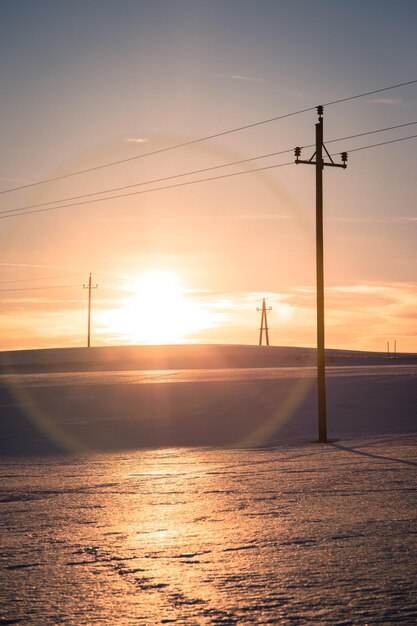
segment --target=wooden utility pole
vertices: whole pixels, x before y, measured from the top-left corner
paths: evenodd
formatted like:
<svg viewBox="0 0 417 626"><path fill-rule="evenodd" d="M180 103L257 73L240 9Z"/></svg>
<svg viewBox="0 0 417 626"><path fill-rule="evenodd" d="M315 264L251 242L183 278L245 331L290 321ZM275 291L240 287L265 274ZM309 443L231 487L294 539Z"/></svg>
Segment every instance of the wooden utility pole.
<svg viewBox="0 0 417 626"><path fill-rule="evenodd" d="M325 379L325 330L324 307L324 290L323 231L323 170L325 166L336 167L347 169L347 152L341 152L342 163L335 163L326 148L323 142L323 106L317 106L318 120L316 127L316 151L309 160L301 160L301 147L295 147L295 163L314 165L316 173L316 274L317 296L317 373L318 397L319 442L327 444L326 388ZM324 161L323 152L327 155L330 161Z"/></svg>
<svg viewBox="0 0 417 626"><path fill-rule="evenodd" d="M269 347L269 336L268 332L267 313L272 310L272 307L266 308L265 298L263 298L262 303L262 308L257 307L257 311L261 311L261 323L259 341L259 345L262 345L263 333L265 330L266 344Z"/></svg>
<svg viewBox="0 0 417 626"><path fill-rule="evenodd" d="M92 282L92 277L90 272L89 276L89 280L87 285L84 284L83 287L84 289L88 289L88 323L87 344L88 349L90 346L90 342L91 332L90 334L91 326L91 290L93 289L97 289L99 285L93 285Z"/></svg>

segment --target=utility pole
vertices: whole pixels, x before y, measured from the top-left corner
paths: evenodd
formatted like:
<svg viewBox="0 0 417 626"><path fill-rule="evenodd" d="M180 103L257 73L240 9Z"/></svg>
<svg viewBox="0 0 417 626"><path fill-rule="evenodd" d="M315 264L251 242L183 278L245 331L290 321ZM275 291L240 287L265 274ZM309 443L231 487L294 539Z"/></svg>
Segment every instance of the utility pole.
<svg viewBox="0 0 417 626"><path fill-rule="evenodd" d="M326 148L323 142L323 106L317 106L318 122L316 126L316 151L309 160L301 160L301 147L295 147L295 163L314 165L316 173L316 272L317 306L317 367L318 401L319 443L327 443L326 391L325 376L325 343L324 320L324 272L323 249L323 170L325 166L336 167L347 169L347 152L341 152L341 163L335 163ZM327 155L330 161L324 161L323 152Z"/></svg>
<svg viewBox="0 0 417 626"><path fill-rule="evenodd" d="M89 349L90 345L90 341L91 315L91 290L93 289L97 289L99 285L93 285L92 282L91 272L90 271L88 285L83 284L83 288L88 290L88 331L87 346Z"/></svg>
<svg viewBox="0 0 417 626"><path fill-rule="evenodd" d="M265 298L263 298L262 303L262 308L257 307L257 311L261 311L261 325L260 330L259 345L262 345L263 332L265 331L266 345L269 346L269 339L267 319L267 313L273 309L270 307L266 308Z"/></svg>

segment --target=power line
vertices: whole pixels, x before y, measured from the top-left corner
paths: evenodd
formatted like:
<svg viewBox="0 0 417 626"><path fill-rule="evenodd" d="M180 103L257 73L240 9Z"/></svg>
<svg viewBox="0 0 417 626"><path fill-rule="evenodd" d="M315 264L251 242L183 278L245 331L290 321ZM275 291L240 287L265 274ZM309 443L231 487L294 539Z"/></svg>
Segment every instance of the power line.
<svg viewBox="0 0 417 626"><path fill-rule="evenodd" d="M73 285L58 285L54 286L33 287L19 288L14 288L0 289L0 292L8 292L36 290L47 290L52 289L71 288L75 288L75 286Z"/></svg>
<svg viewBox="0 0 417 626"><path fill-rule="evenodd" d="M103 271L101 272L95 272L96 275L102 277L106 279L110 278L111 279L123 281L130 281L135 279L130 275L122 275L109 272L105 272Z"/></svg>
<svg viewBox="0 0 417 626"><path fill-rule="evenodd" d="M174 179L206 172L222 168L241 164L265 158L291 153L293 148L249 158L228 163L190 171L169 176L118 187L65 198L45 202L33 205L28 205L24 207L0 211L0 215L17 211L23 211L29 209L41 207L62 202L66 202L94 196L132 188L145 185L158 183ZM107 198L101 198L105 200Z"/></svg>
<svg viewBox="0 0 417 626"><path fill-rule="evenodd" d="M241 175L249 174L278 168L295 164L291 161L283 163L237 172L189 181L143 190L121 194L104 198L98 198L81 202L66 204L58 206L42 208L19 213L10 213L6 215L0 215L0 219L5 219L13 217L17 217L49 211L105 201L149 193L191 185L200 183L229 178ZM379 143L350 150L350 152L354 152L384 145L416 138L417 134L405 137ZM339 153L333 153L333 156ZM18 211L18 208L13 211Z"/></svg>
<svg viewBox="0 0 417 626"><path fill-rule="evenodd" d="M283 150L265 154L224 164L217 165L181 173L164 177L122 186L70 197L58 199L13 209L0 211L0 215L9 213L13 213L46 206L63 202L67 202L118 191L146 185L158 183L183 177L202 173L258 160L286 154L293 152L293 148ZM360 133L329 140L325 143L332 143L344 140L356 138L406 127L417 124L417 121L402 124ZM314 147L314 143L303 147L306 148Z"/></svg>
<svg viewBox="0 0 417 626"><path fill-rule="evenodd" d="M327 140L326 139L326 143L332 143L365 136L369 135L397 129L406 127L417 124L417 120L412 122L405 123L398 125L392 126L356 134L343 137L335 139ZM302 146L306 148L314 147L314 143L309 146Z"/></svg>
<svg viewBox="0 0 417 626"><path fill-rule="evenodd" d="M121 194L104 198L98 198L81 202L66 204L58 206L42 208L19 213L4 215L0 215L0 219L6 219L12 217L24 216L30 214L48 211L94 203L138 195L169 189L190 185L203 182L227 178L240 175L281 167L293 164L293 161L285 163L272 165L259 168L211 177L164 186L151 189Z"/></svg>
<svg viewBox="0 0 417 626"><path fill-rule="evenodd" d="M109 291L113 291L117 292L124 291L131 291L127 288L119 287L106 285L104 284L105 285L100 285L102 289L106 289Z"/></svg>
<svg viewBox="0 0 417 626"><path fill-rule="evenodd" d="M417 79L413 79L413 80L398 84L383 88L371 91L340 99L331 102L325 103L321 106L329 106L342 103L356 99L383 92L405 86L417 83ZM317 107L313 107L314 109Z"/></svg>
<svg viewBox="0 0 417 626"><path fill-rule="evenodd" d="M67 278L72 277L79 276L82 274L78 273L80 274L71 274L57 275L46 277L37 277L25 279L17 279L4 281L0 281L0 285L3 284L18 283L25 282L29 282L41 280L50 280L60 278Z"/></svg>
<svg viewBox="0 0 417 626"><path fill-rule="evenodd" d="M142 158L166 152L230 134L238 132L297 115L314 110L317 106L313 106L304 109L277 116L231 129L208 135L203 137L138 155L99 165L54 177L15 187L0 191L0 195L64 179L78 175L133 161ZM405 86L417 83L417 79L366 92L340 99L324 103L323 106L330 106L391 90Z"/></svg>
<svg viewBox="0 0 417 626"><path fill-rule="evenodd" d="M361 147L349 150L350 153L353 152L364 150L389 144L400 142L409 139L417 138L417 135L413 135L402 138L400 138L386 141L379 143Z"/></svg>

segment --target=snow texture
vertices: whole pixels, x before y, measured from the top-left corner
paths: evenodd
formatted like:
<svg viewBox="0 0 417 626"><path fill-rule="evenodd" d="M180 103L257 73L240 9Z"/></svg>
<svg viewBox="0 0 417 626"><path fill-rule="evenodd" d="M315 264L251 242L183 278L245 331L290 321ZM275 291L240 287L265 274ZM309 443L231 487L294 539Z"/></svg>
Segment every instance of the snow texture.
<svg viewBox="0 0 417 626"><path fill-rule="evenodd" d="M1 465L1 531L3 542L0 557L1 578L0 623L41 624L251 624L414 624L417 620L416 534L416 501L417 435L372 438L254 450L166 449L104 454L78 458L55 458L6 462Z"/></svg>
<svg viewBox="0 0 417 626"><path fill-rule="evenodd" d="M152 624L411 624L417 623L416 537L417 402L416 365L411 361L398 363L359 359L355 356L328 367L328 420L330 443L318 445L314 370L308 363L238 368L201 368L153 370L113 367L76 371L75 367L25 367L24 371L0 375L1 434L0 453L0 623L45 625Z"/></svg>

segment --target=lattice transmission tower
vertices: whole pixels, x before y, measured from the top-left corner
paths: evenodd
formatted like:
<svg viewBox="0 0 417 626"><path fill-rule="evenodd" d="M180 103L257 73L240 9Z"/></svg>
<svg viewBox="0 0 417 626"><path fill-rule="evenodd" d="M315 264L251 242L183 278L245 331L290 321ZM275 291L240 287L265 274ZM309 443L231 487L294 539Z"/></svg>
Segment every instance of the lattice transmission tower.
<svg viewBox="0 0 417 626"><path fill-rule="evenodd" d="M272 307L266 307L265 297L262 301L262 308L257 307L257 311L261 311L261 322L259 340L259 345L262 345L263 338L263 334L265 333L266 345L269 346L269 337L267 317L267 313L272 310Z"/></svg>

